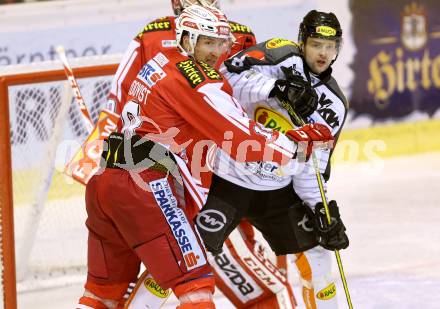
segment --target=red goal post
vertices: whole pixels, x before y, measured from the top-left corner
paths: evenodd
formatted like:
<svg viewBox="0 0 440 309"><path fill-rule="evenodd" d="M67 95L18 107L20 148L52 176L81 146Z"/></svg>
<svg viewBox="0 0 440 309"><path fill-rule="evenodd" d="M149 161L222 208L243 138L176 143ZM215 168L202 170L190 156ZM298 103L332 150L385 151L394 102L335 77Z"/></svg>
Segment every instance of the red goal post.
<svg viewBox="0 0 440 309"><path fill-rule="evenodd" d="M1 291L0 308L11 309L17 309L16 259L14 235L14 211L13 188L13 171L12 164L11 145L12 131L10 119L10 87L15 86L24 86L37 83L63 81L67 80L61 62L55 61L53 62L29 65L25 66L6 67L0 70L0 183L0 221L1 247L0 258L1 284L0 282ZM116 71L120 56L110 56L106 57L95 57L71 60L74 73L77 79L98 77L103 76L112 76Z"/></svg>

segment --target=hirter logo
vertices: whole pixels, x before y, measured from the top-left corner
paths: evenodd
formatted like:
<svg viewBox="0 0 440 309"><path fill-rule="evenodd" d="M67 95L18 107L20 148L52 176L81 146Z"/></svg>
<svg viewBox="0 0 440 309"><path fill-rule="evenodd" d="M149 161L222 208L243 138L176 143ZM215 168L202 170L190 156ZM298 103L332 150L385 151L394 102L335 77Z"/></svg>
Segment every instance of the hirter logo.
<svg viewBox="0 0 440 309"><path fill-rule="evenodd" d="M423 6L414 3L414 2L405 6L402 16L401 27L401 40L403 44L408 50L412 51L416 51L422 49L426 44L428 40L428 30L427 13Z"/></svg>

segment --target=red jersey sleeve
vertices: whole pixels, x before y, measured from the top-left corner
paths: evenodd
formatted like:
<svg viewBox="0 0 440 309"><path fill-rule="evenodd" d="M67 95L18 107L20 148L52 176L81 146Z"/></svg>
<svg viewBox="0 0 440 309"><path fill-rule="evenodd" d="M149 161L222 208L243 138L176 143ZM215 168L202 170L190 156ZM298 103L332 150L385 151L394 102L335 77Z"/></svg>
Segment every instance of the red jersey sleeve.
<svg viewBox="0 0 440 309"><path fill-rule="evenodd" d="M157 19L147 24L131 42L125 52L112 82L111 89L109 96L109 106L115 106L109 109L120 115L123 105L127 100L129 88L139 72L148 59L148 56L156 53L162 49L175 48L175 18L171 16L161 18Z"/></svg>
<svg viewBox="0 0 440 309"><path fill-rule="evenodd" d="M234 22L230 21L229 23L231 27L231 32L236 40L232 46L231 51L229 56L231 56L239 52L255 45L256 43L256 38L250 27Z"/></svg>
<svg viewBox="0 0 440 309"><path fill-rule="evenodd" d="M247 117L239 104L226 90L230 88L227 83L217 71L204 64L199 64L191 59L187 59L173 64L177 70L172 81L165 82L160 85L162 96L173 108L183 118L196 130L203 133L207 139L212 140L235 160L239 162L250 161L265 161L286 162L293 157L296 145L279 132L267 129Z"/></svg>

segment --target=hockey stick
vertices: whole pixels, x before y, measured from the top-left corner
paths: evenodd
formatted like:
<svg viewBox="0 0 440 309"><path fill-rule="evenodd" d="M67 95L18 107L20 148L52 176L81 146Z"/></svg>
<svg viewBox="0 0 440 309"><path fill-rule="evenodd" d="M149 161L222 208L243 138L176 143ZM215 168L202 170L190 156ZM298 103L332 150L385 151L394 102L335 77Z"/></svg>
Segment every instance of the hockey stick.
<svg viewBox="0 0 440 309"><path fill-rule="evenodd" d="M326 216L328 224L331 225L331 218L325 194L320 171L319 170L319 165L314 151L312 151L312 160L314 169L320 192L321 197L325 211ZM335 254L340 274L341 280L342 281L349 309L352 309L353 307L344 271L340 255L339 250L335 250ZM300 117L291 109L289 112L296 122L302 126L306 124L304 120ZM281 100L278 101L284 106L289 104Z"/></svg>
<svg viewBox="0 0 440 309"><path fill-rule="evenodd" d="M78 84L73 73L73 71L67 59L64 47L60 45L56 49L56 50L63 65L65 73L72 89L75 97L75 101L76 101L81 111L81 113L86 124L89 134L93 130L94 126L93 122L91 118L84 100L79 88Z"/></svg>
<svg viewBox="0 0 440 309"><path fill-rule="evenodd" d="M99 161L102 150L102 145L101 141L108 137L110 133L116 129L119 118L119 116L111 111L104 109L100 112L96 125L94 125L89 113L83 97L80 91L78 83L77 83L71 67L68 61L63 47L59 45L56 49L64 68L65 73L78 105L81 111L82 118L86 124L89 135L85 141L68 164L66 166L64 171L66 174L82 184L86 185L91 176L96 172L99 167Z"/></svg>

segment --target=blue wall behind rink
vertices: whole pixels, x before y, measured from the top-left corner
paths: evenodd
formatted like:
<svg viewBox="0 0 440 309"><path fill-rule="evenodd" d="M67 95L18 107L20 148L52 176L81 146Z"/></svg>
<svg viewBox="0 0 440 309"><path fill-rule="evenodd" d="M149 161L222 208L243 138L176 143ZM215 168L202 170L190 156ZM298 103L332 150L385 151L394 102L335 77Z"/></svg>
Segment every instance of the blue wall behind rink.
<svg viewBox="0 0 440 309"><path fill-rule="evenodd" d="M438 0L421 0L417 1L405 0L374 0L366 1L350 0L350 6L353 16L352 29L354 42L357 50L352 66L355 76L352 87L351 108L355 116L366 115L377 121L411 119L411 115L422 114L431 117L440 113L440 6Z"/></svg>

